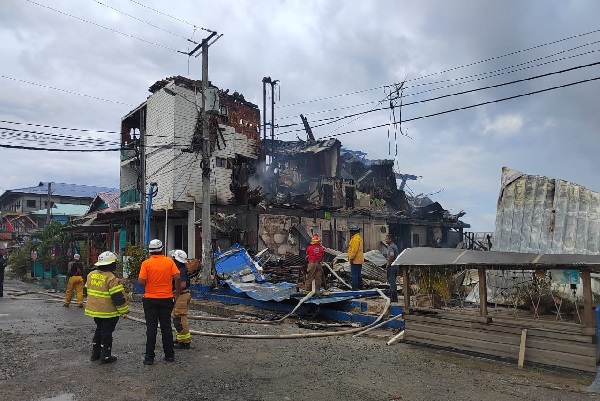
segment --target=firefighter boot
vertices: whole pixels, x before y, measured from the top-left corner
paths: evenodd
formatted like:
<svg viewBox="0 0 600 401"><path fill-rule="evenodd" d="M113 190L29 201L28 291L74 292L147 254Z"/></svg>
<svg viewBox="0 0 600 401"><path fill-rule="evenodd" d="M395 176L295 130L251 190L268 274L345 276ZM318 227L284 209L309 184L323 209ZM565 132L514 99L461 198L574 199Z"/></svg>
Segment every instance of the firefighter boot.
<svg viewBox="0 0 600 401"><path fill-rule="evenodd" d="M92 353L90 359L92 361L96 361L100 359L101 355L101 346L100 342L94 341L92 344Z"/></svg>
<svg viewBox="0 0 600 401"><path fill-rule="evenodd" d="M117 357L111 355L112 341L112 340L104 342L101 345L101 350L100 363L104 364L108 363L112 363L116 361Z"/></svg>
<svg viewBox="0 0 600 401"><path fill-rule="evenodd" d="M174 349L190 349L190 343L188 343L176 342L174 345Z"/></svg>

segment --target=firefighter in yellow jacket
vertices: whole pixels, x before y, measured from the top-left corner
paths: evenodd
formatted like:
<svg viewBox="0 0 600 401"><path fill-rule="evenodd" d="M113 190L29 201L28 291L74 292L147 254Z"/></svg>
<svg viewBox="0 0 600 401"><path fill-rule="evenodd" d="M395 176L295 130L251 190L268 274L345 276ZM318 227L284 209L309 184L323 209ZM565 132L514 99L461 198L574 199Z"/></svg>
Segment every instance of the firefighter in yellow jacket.
<svg viewBox="0 0 600 401"><path fill-rule="evenodd" d="M360 228L356 225L351 225L349 229L351 237L348 247L348 259L351 268L352 286L352 290L360 290L363 288L362 275L362 264L364 263L363 244L363 240L360 234Z"/></svg>
<svg viewBox="0 0 600 401"><path fill-rule="evenodd" d="M92 342L92 354L90 359L94 361L99 359L101 363L112 363L118 359L111 354L113 340L112 335L120 316L129 312L128 304L125 292L120 280L114 275L117 265L117 256L109 250L99 255L96 265L97 269L90 272L87 277L86 287L88 296L85 311L85 315L93 317L96 324L96 328Z"/></svg>

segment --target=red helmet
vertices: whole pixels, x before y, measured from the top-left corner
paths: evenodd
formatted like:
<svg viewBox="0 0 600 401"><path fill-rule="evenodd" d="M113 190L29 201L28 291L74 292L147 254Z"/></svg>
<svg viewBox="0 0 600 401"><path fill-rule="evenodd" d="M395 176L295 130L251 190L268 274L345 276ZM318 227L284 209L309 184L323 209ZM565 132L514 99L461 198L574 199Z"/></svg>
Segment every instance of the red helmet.
<svg viewBox="0 0 600 401"><path fill-rule="evenodd" d="M317 235L315 235L312 237L311 244L316 244L320 243L320 237Z"/></svg>

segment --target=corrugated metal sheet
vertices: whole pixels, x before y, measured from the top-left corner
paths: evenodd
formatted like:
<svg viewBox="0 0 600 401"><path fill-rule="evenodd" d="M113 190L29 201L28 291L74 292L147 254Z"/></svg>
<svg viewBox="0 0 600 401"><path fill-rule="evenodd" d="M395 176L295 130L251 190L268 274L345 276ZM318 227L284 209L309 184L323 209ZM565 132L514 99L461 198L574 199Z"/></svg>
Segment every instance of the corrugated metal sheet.
<svg viewBox="0 0 600 401"><path fill-rule="evenodd" d="M491 252L446 248L434 248L421 247L404 249L392 264L397 265L420 266L463 266L467 267L482 266L489 268L498 267L532 269L546 267L569 268L576 266L588 266L594 268L600 268L600 255L562 254L541 254L491 251Z"/></svg>
<svg viewBox="0 0 600 401"><path fill-rule="evenodd" d="M600 254L600 194L577 184L562 180L526 174L504 167L502 173L502 184L497 209L495 232L493 238L493 250L514 252L539 253Z"/></svg>
<svg viewBox="0 0 600 401"><path fill-rule="evenodd" d="M87 205L58 204L54 204L50 211L52 216L82 216L86 213L88 209ZM46 215L47 211L46 209L42 209L31 213L33 215L42 216Z"/></svg>
<svg viewBox="0 0 600 401"><path fill-rule="evenodd" d="M53 196L68 196L73 197L94 198L99 193L119 193L118 189L106 187L89 186L85 185L71 184L59 183L51 182L51 190ZM34 194L47 195L48 187L48 182L40 182L37 186L31 187L7 190L7 192L15 193Z"/></svg>

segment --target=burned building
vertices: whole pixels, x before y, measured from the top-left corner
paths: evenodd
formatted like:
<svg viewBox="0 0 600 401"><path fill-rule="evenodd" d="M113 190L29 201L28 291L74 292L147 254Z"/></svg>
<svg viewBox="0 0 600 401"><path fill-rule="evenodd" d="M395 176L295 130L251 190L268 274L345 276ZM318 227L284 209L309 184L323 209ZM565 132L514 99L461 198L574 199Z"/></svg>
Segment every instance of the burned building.
<svg viewBox="0 0 600 401"><path fill-rule="evenodd" d="M159 190L153 194L150 216L150 237L164 239L166 249L181 248L193 257L201 254L202 173L210 175L212 241L216 250L227 248L235 242L257 251L267 248L274 254L282 256L302 256L313 234L321 236L324 245L335 250L345 251L349 237L349 225L358 225L362 230L365 250L380 249L385 235L391 233L399 246L453 246L455 232L462 236L462 228L469 226L457 220L451 222L439 213L416 214L404 191L397 186L393 160L368 160L365 153L344 149L338 139L298 141L269 140L260 138L260 110L240 93L222 90L211 84L206 94L211 152L210 165L202 166L200 157L202 144L201 81L176 76L155 82L149 89L151 95L139 106L123 117L121 123L122 141L119 210L97 215L98 223L114 223L118 228L111 248L118 250L129 244L140 243L140 202L142 194L147 196L150 183Z"/></svg>

